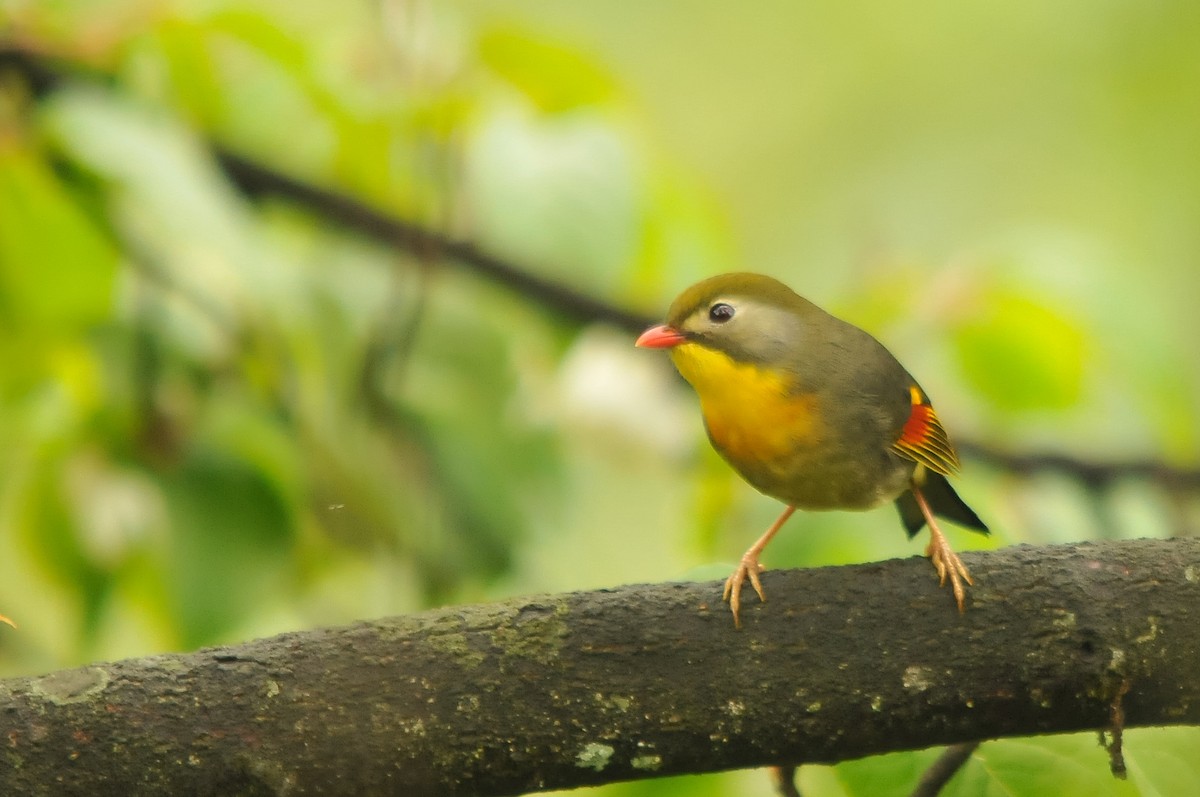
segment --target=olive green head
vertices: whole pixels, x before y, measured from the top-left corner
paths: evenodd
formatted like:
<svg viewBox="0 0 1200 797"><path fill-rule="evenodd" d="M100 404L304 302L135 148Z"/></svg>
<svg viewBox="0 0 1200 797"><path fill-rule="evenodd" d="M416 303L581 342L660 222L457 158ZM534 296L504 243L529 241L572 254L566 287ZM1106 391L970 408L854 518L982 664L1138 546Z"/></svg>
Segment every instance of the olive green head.
<svg viewBox="0 0 1200 797"><path fill-rule="evenodd" d="M691 286L675 299L668 311L667 325L689 341L723 352L739 362L776 363L792 361L815 334L820 335L822 327L834 321L832 317L774 278L759 274L738 272L714 276Z"/></svg>

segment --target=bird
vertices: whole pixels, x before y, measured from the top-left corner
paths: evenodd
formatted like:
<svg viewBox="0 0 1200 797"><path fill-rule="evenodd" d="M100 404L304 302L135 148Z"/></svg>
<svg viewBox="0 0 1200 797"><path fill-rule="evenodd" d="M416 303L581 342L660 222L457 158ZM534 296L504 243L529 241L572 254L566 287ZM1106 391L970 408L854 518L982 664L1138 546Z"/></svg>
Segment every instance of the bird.
<svg viewBox="0 0 1200 797"><path fill-rule="evenodd" d="M636 347L667 350L677 370L696 391L706 432L713 447L751 486L787 505L777 519L745 553L724 586L723 600L730 604L735 626L740 627L741 593L747 579L763 603L766 599L760 579L762 552L796 510L866 510L893 501L910 540L927 524L931 535L926 550L942 587L949 581L959 613L965 612L965 584L974 586L971 575L938 526L937 516L987 535L988 528L946 480L960 469L960 459L926 392L890 352L869 333L829 314L771 276L741 272L711 276L684 290L670 305L665 322L645 330L636 341Z"/></svg>

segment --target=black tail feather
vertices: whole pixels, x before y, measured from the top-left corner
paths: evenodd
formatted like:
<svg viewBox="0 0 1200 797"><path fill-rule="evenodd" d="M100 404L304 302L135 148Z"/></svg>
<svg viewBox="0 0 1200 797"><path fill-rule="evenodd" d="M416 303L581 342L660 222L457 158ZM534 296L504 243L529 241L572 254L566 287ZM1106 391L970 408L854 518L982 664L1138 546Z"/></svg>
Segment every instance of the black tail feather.
<svg viewBox="0 0 1200 797"><path fill-rule="evenodd" d="M924 481L920 488L933 513L964 527L986 534L989 530L976 514L957 494L943 475L927 469ZM925 524L925 518L913 494L909 491L901 495L895 502L907 534L911 538L917 534Z"/></svg>

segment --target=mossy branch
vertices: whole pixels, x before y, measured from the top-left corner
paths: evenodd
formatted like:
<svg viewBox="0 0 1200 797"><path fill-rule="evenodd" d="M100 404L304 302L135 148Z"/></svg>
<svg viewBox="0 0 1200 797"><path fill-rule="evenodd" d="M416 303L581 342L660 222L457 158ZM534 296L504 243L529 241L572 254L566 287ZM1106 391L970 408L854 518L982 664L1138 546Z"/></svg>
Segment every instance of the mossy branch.
<svg viewBox="0 0 1200 797"><path fill-rule="evenodd" d="M767 572L764 581L770 602L743 607L745 628L735 631L715 583L673 583L517 599L299 633L188 654L155 656L0 682L0 794L220 794L501 795L671 774L849 759L872 754L997 737L1106 728L1119 695L1126 726L1200 723L1200 539L1011 548L963 556L977 579L963 616L920 558L848 567ZM1096 767L1107 765L1098 747Z"/></svg>

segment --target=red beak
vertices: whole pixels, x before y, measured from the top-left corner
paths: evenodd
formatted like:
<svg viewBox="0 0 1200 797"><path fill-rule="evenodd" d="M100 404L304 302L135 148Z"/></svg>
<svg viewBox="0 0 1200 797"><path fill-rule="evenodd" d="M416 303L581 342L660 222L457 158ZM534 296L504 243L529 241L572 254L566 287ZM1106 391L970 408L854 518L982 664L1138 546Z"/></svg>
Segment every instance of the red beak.
<svg viewBox="0 0 1200 797"><path fill-rule="evenodd" d="M667 325L659 325L649 329L642 333L635 343L635 347L652 348L670 348L686 341L686 337L681 332Z"/></svg>

